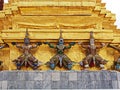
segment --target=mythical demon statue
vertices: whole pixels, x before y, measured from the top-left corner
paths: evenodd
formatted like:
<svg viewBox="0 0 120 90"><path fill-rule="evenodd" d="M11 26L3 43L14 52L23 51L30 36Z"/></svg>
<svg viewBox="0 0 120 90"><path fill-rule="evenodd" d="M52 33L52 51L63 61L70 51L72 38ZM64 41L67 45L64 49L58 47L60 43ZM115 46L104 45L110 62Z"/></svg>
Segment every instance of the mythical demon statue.
<svg viewBox="0 0 120 90"><path fill-rule="evenodd" d="M72 46L76 43L73 42L69 43L69 46L65 46L64 43L64 39L62 37L62 31L60 31L60 35L59 40L57 45L55 46L48 42L43 43L46 44L48 44L50 48L52 48L56 49L57 53L56 55L52 57L48 63L51 69L52 69L53 71L58 64L60 68L64 66L66 68L69 70L72 68L73 63L68 56L64 54L64 50L66 49L70 49L71 47Z"/></svg>
<svg viewBox="0 0 120 90"><path fill-rule="evenodd" d="M86 51L86 56L80 63L80 65L84 67L85 68L92 67L96 66L97 67L101 67L99 68L104 69L104 63L105 65L107 61L102 58L102 57L98 55L96 50L103 47L104 46L106 45L103 43L101 44L103 45L97 46L95 45L95 41L93 36L93 32L91 30L90 35L90 45L83 45L83 43L78 43L82 45L81 46L84 48L86 48L87 52Z"/></svg>
<svg viewBox="0 0 120 90"><path fill-rule="evenodd" d="M118 70L119 72L120 70L120 55L116 60L115 58L114 65L114 69ZM116 46L112 45L109 44L108 46L118 51L119 52L120 52L120 48Z"/></svg>
<svg viewBox="0 0 120 90"><path fill-rule="evenodd" d="M15 62L16 65L18 70L20 70L22 66L28 67L29 66L34 69L34 70L38 68L39 64L39 61L32 55L30 51L31 51L31 49L35 48L43 43L40 43L40 42L35 45L31 45L30 42L30 40L28 36L29 35L27 29L26 31L26 35L24 39L24 43L25 44L21 45L16 44L18 43L12 42L13 45L16 45L16 47L22 49L23 50L23 54L16 59L12 61Z"/></svg>

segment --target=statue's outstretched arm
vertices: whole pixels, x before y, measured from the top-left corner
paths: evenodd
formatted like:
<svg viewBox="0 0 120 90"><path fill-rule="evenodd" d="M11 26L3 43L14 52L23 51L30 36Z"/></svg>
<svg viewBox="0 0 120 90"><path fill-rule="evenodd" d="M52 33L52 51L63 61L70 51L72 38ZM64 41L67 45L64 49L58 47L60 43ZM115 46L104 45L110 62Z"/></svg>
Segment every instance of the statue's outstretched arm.
<svg viewBox="0 0 120 90"><path fill-rule="evenodd" d="M33 44L31 48L36 48L41 45L43 44L40 42L36 43L34 46Z"/></svg>
<svg viewBox="0 0 120 90"><path fill-rule="evenodd" d="M12 45L16 45L17 48L21 48L22 50L23 47L15 42L12 42Z"/></svg>
<svg viewBox="0 0 120 90"><path fill-rule="evenodd" d="M108 47L110 47L118 51L119 52L120 52L120 48L116 46L112 45L109 44Z"/></svg>
<svg viewBox="0 0 120 90"><path fill-rule="evenodd" d="M76 42L71 42L70 41L69 46L65 46L65 49L69 49L76 44L74 43Z"/></svg>
<svg viewBox="0 0 120 90"><path fill-rule="evenodd" d="M78 42L79 45L81 45L81 47L86 48L90 45L83 45L83 43L82 42Z"/></svg>
<svg viewBox="0 0 120 90"><path fill-rule="evenodd" d="M97 45L96 48L98 49L108 46L109 43L105 44L107 43L101 43L101 45Z"/></svg>
<svg viewBox="0 0 120 90"><path fill-rule="evenodd" d="M16 45L17 48L21 48L22 50L23 47L21 45L17 44Z"/></svg>
<svg viewBox="0 0 120 90"><path fill-rule="evenodd" d="M50 48L55 48L57 47L52 44L48 42L44 42L44 44L48 44Z"/></svg>

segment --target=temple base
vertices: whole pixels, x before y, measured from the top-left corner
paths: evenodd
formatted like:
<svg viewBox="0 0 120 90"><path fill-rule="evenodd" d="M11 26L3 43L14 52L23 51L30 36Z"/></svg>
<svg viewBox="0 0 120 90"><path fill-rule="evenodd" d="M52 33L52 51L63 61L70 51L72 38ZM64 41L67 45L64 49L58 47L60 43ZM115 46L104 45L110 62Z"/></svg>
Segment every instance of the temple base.
<svg viewBox="0 0 120 90"><path fill-rule="evenodd" d="M120 88L120 73L115 71L110 71L102 70L98 72L99 71L86 71L88 70L80 71L55 71L49 70L51 71L1 71L0 74L0 89L116 89Z"/></svg>

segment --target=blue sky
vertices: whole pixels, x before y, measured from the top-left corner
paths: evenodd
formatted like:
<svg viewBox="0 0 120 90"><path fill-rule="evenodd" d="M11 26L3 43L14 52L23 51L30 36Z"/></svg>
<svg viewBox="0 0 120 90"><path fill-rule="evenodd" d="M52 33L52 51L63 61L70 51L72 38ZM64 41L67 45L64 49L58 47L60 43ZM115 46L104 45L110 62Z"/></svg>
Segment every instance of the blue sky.
<svg viewBox="0 0 120 90"><path fill-rule="evenodd" d="M108 11L109 9L111 12L116 14L116 19L115 26L116 24L118 29L119 28L120 30L120 0L102 0L102 2L106 3L106 7ZM3 0L6 2L8 2L8 0Z"/></svg>

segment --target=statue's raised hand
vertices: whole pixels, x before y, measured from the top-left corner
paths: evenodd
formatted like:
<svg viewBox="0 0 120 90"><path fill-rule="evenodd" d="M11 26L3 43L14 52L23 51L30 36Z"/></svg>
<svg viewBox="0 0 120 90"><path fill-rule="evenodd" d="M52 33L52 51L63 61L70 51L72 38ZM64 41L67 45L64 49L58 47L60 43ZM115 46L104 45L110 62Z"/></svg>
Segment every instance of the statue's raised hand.
<svg viewBox="0 0 120 90"><path fill-rule="evenodd" d="M103 47L108 46L110 46L110 43L101 43L101 44Z"/></svg>
<svg viewBox="0 0 120 90"><path fill-rule="evenodd" d="M69 43L71 46L75 45L75 42L71 42Z"/></svg>
<svg viewBox="0 0 120 90"><path fill-rule="evenodd" d="M12 45L16 45L16 42L12 42Z"/></svg>
<svg viewBox="0 0 120 90"><path fill-rule="evenodd" d="M37 42L37 45L42 45L42 42Z"/></svg>
<svg viewBox="0 0 120 90"><path fill-rule="evenodd" d="M83 44L81 43L83 42L78 42L79 45Z"/></svg>
<svg viewBox="0 0 120 90"><path fill-rule="evenodd" d="M44 42L44 44L49 44L49 42Z"/></svg>

